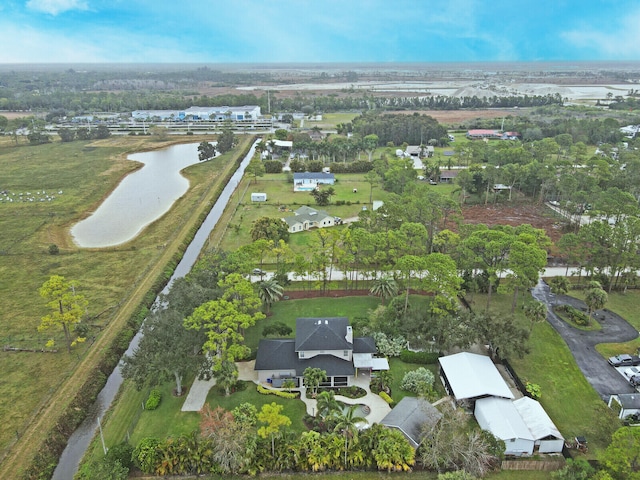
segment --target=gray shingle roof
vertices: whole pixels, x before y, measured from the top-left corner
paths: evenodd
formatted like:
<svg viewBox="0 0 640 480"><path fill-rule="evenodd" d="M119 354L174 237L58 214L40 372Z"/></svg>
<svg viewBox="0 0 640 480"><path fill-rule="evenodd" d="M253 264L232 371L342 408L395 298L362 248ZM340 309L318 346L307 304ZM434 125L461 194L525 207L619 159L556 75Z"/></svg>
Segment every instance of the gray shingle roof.
<svg viewBox="0 0 640 480"><path fill-rule="evenodd" d="M374 339L371 337L357 337L359 338L354 338L353 353L371 353L373 354L377 352L377 350Z"/></svg>
<svg viewBox="0 0 640 480"><path fill-rule="evenodd" d="M346 341L346 337L348 322L347 317L334 317L330 318L298 318L296 321L296 335L295 348L296 352L305 351L348 350L353 350L353 344Z"/></svg>
<svg viewBox="0 0 640 480"><path fill-rule="evenodd" d="M384 425L399 429L416 449L422 441L424 434L429 432L438 423L442 416L440 412L428 402L423 399L412 397L405 397L380 421Z"/></svg>
<svg viewBox="0 0 640 480"><path fill-rule="evenodd" d="M304 223L305 221L312 222L318 222L328 217L334 218L329 213L323 210L318 210L307 206L303 206L295 211L295 216L289 216L281 218L290 226L294 225L298 223Z"/></svg>
<svg viewBox="0 0 640 480"><path fill-rule="evenodd" d="M295 369L297 376L302 376L304 371L308 367L319 368L327 372L327 376L347 376L355 374L355 369L352 362L340 359L331 355L318 355L309 359L299 359L295 350L295 340L291 339L264 339L260 341L254 370L288 370Z"/></svg>

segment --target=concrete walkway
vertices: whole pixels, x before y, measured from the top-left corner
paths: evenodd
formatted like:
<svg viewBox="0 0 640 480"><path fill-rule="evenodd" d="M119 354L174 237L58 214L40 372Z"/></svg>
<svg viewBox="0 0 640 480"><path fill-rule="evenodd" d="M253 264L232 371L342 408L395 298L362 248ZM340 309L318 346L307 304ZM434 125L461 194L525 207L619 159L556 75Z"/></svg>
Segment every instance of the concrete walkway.
<svg viewBox="0 0 640 480"><path fill-rule="evenodd" d="M381 397L376 394L372 393L369 387L370 380L370 376L368 372L361 372L354 380L353 384L364 389L367 393L364 397L353 399L344 396L336 395L335 399L349 405L362 404L369 406L370 412L366 417L368 424L378 423L391 411L391 407ZM190 389L182 407L180 411L200 411L204 405L209 391L215 384L215 380L204 381L196 379ZM238 379L244 381L250 381L258 384L258 374L254 369L255 361L237 362L238 372ZM301 400L305 403L307 413L314 416L317 412L317 400L306 397L306 387L302 386L291 391L299 391L301 394ZM268 385L262 385L266 388L272 388Z"/></svg>
<svg viewBox="0 0 640 480"><path fill-rule="evenodd" d="M199 380L196 378L193 383L183 404L181 411L197 411L201 410L205 403L208 394L210 390L216 383L214 379L207 381L203 380ZM251 361L249 362L235 362L238 369L238 379L245 381L252 381L256 384L258 379L257 372L253 370L256 361Z"/></svg>
<svg viewBox="0 0 640 480"><path fill-rule="evenodd" d="M378 423L392 410L388 403L376 394L372 393L369 387L370 379L369 373L362 372L354 379L353 384L364 389L367 393L364 397L353 399L339 395L335 396L336 400L349 405L363 404L369 407L370 412L366 417L369 426L374 423ZM294 390L301 392L301 400L306 404L306 410L309 415L315 416L317 412L317 400L306 397L306 388L302 387Z"/></svg>

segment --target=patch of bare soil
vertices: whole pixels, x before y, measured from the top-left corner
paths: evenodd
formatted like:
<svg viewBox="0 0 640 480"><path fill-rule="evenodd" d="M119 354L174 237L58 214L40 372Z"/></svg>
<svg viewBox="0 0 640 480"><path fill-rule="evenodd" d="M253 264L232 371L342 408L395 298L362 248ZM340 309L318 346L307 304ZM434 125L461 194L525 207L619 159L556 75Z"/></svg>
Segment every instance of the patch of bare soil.
<svg viewBox="0 0 640 480"><path fill-rule="evenodd" d="M462 212L464 223L473 224L478 224L482 223L489 226L498 225L507 225L516 226L524 224L529 224L536 228L543 229L555 244L562 235L562 223L556 218L554 218L544 205L534 204L518 204L476 205L463 207Z"/></svg>

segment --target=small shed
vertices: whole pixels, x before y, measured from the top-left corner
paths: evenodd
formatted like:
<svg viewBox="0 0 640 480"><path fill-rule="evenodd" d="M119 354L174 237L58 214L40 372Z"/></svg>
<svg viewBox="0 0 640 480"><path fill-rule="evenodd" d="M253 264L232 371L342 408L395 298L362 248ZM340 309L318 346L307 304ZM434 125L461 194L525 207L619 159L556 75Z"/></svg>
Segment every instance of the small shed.
<svg viewBox="0 0 640 480"><path fill-rule="evenodd" d="M417 449L427 434L432 431L442 417L442 415L433 405L421 398L409 397L404 397L381 421L382 425L400 430L414 448Z"/></svg>
<svg viewBox="0 0 640 480"><path fill-rule="evenodd" d="M620 419L624 419L631 416L640 415L640 394L635 393L633 394L615 394L610 396L608 403L609 407L617 411Z"/></svg>
<svg viewBox="0 0 640 480"><path fill-rule="evenodd" d="M267 198L267 194L265 193L251 193L251 201L254 202L266 202Z"/></svg>

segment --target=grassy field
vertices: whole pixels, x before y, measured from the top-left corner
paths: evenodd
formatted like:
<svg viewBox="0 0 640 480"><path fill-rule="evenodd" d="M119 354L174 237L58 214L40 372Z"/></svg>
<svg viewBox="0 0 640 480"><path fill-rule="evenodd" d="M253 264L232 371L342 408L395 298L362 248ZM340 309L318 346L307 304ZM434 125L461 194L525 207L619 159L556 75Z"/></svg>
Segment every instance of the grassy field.
<svg viewBox="0 0 640 480"><path fill-rule="evenodd" d="M11 192L56 192L56 200L43 203L0 203L0 273L0 309L3 313L1 341L3 345L34 349L42 348L52 333L40 334L36 328L47 309L37 293L38 288L52 273L79 281L79 290L89 301L90 329L89 340L70 355L62 351L56 354L0 352L0 368L3 372L0 388L0 416L4 421L0 432L0 476L6 478L29 461L46 431L73 396L86 374L99 359L103 348L124 324L159 273L163 270L197 217L206 207L216 185L216 180L231 162L231 155L190 167L185 172L192 186L188 193L175 203L172 211L151 225L136 239L121 246L103 249L82 249L75 247L68 233L68 228L97 207L124 175L138 167L136 163L126 160L126 154L160 148L169 144L155 142L152 138L127 136L91 142L54 143L42 146L15 146L5 143L0 148L1 189ZM46 250L51 243L60 246L60 255L49 255ZM20 447L21 457L11 457L8 449ZM54 338L61 344L61 333L53 332Z"/></svg>
<svg viewBox="0 0 640 480"><path fill-rule="evenodd" d="M520 358L508 358L522 382L529 381L540 386L542 394L540 402L566 439L578 435L584 435L588 438L590 447L590 456L594 456L610 442L610 435L619 425L618 420L600 398L598 394L587 381L577 365L565 342L547 322L534 325L529 342L529 353ZM493 294L491 304L492 313L499 315L510 315L512 294ZM518 307L515 320L529 329L529 322ZM475 308L479 310L484 308L486 295L475 295Z"/></svg>

